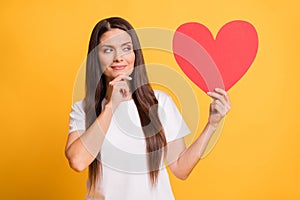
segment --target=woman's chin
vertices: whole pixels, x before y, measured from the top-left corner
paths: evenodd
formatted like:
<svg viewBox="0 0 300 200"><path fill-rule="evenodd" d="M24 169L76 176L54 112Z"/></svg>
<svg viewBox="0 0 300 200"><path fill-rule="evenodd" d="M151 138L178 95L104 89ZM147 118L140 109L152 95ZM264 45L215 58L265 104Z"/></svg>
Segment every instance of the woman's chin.
<svg viewBox="0 0 300 200"><path fill-rule="evenodd" d="M131 75L133 71L127 71L119 70L121 71L116 71L112 73L108 74L105 74L105 75L108 79L112 80L119 76L120 75L126 75L130 76Z"/></svg>
<svg viewBox="0 0 300 200"><path fill-rule="evenodd" d="M113 72L113 76L116 77L120 75L126 75L130 76L132 74L133 70L129 70L123 69L125 70L116 70Z"/></svg>

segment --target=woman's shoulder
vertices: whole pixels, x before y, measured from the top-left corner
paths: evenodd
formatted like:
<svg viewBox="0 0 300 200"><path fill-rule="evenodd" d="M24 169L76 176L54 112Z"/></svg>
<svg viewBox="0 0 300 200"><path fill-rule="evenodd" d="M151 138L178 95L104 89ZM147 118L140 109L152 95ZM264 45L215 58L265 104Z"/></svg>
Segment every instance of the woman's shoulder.
<svg viewBox="0 0 300 200"><path fill-rule="evenodd" d="M159 102L165 102L167 99L171 98L168 94L160 90L153 90L156 97Z"/></svg>
<svg viewBox="0 0 300 200"><path fill-rule="evenodd" d="M84 101L82 98L81 100L75 101L72 106L72 110L75 110L80 112L84 112L84 106L83 108L84 102Z"/></svg>

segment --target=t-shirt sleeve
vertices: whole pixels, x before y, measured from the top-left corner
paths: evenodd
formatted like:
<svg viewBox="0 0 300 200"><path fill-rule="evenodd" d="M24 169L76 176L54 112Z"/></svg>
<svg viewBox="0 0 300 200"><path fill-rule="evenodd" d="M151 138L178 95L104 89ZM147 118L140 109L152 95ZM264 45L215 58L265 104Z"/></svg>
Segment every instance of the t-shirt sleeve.
<svg viewBox="0 0 300 200"><path fill-rule="evenodd" d="M83 107L83 100L76 102L72 105L70 114L69 123L69 129L68 133L70 133L77 130L85 130L85 113Z"/></svg>
<svg viewBox="0 0 300 200"><path fill-rule="evenodd" d="M191 132L187 125L182 116L177 108L176 104L173 101L171 97L165 94L163 102L159 105L158 112L160 120L163 126L167 142L169 142L183 137L187 135Z"/></svg>

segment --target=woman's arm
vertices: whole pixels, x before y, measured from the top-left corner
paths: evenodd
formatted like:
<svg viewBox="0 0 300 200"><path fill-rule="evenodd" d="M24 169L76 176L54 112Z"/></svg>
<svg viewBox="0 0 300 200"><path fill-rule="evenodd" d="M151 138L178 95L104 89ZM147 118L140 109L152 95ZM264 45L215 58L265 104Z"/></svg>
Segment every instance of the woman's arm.
<svg viewBox="0 0 300 200"><path fill-rule="evenodd" d="M110 124L113 112L111 108L111 103L107 103L105 107L101 113L90 127L85 131L75 131L69 134L65 150L65 153L68 160L71 168L72 168L76 171L83 171L96 157L101 148L104 138Z"/></svg>
<svg viewBox="0 0 300 200"><path fill-rule="evenodd" d="M114 112L117 107L121 101L129 100L130 96L128 84L125 80L131 80L130 76L121 74L114 79L109 83L108 90L108 98L107 103L101 113L96 119L90 127L85 131L75 131L69 134L65 150L65 154L69 162L71 168L72 168L76 171L82 171L89 166L92 162L97 156L101 149L102 145L104 139L108 129ZM119 92L122 90L124 92Z"/></svg>
<svg viewBox="0 0 300 200"><path fill-rule="evenodd" d="M187 148L186 149L185 143L183 138L178 139L174 141L168 143L167 147L168 149L167 157L166 159L169 164L169 166L174 175L178 178L184 180L188 177L191 172L201 158L207 146L210 139L214 132L215 132L216 128L208 124L207 124L204 129L200 136L193 142L194 143Z"/></svg>
<svg viewBox="0 0 300 200"><path fill-rule="evenodd" d="M216 89L216 92L208 93L214 100L210 106L210 114L208 122L205 127L203 131L197 139L187 149L185 146L184 139L182 138L168 143L167 149L168 149L167 153L166 160L170 165L169 166L174 175L179 178L183 180L187 178L193 169L201 158L212 136L216 130L218 125L222 119L227 113L231 108L231 106L228 95L225 91L220 89Z"/></svg>

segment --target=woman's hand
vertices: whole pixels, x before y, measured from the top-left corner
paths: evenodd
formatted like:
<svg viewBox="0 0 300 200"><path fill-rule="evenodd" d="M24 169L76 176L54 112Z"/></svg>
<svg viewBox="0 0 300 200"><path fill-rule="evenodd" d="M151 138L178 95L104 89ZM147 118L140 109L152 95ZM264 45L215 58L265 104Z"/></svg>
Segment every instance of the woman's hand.
<svg viewBox="0 0 300 200"><path fill-rule="evenodd" d="M131 92L129 86L129 81L133 79L132 78L125 74L120 74L122 75L119 75L111 81L109 83L107 89L107 102L110 103L114 111L120 103L120 102L129 100L130 98L131 100Z"/></svg>
<svg viewBox="0 0 300 200"><path fill-rule="evenodd" d="M222 89L216 87L215 92L208 92L207 94L214 99L212 103L210 105L209 124L215 127L217 127L219 123L225 115L229 112L231 108L231 104L227 92Z"/></svg>

